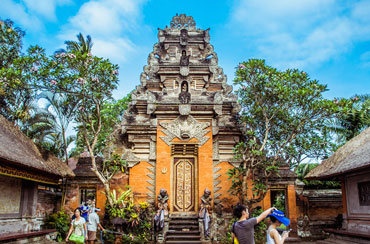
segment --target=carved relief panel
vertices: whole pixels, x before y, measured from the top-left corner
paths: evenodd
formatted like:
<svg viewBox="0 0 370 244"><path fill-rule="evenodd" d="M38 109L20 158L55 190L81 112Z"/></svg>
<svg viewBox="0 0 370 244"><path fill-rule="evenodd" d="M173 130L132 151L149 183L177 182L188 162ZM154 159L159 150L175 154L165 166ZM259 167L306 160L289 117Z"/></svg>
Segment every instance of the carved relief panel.
<svg viewBox="0 0 370 244"><path fill-rule="evenodd" d="M174 180L173 178L174 186L174 203L173 205L174 211L185 212L195 211L195 165L194 158L174 158L174 174L173 172Z"/></svg>

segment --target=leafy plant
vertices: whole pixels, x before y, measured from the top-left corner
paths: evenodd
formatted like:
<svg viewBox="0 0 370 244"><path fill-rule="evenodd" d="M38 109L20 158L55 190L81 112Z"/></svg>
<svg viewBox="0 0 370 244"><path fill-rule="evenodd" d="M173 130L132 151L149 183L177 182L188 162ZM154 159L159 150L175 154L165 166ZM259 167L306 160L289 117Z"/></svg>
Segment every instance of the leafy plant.
<svg viewBox="0 0 370 244"><path fill-rule="evenodd" d="M256 225L254 230L255 234L254 239L255 237L255 243L258 244L265 244L267 241L267 236L266 230L267 232L267 226L265 222L263 221L260 222L260 223ZM259 207L258 207L252 210L251 218L252 217L258 217L263 211L263 209Z"/></svg>
<svg viewBox="0 0 370 244"><path fill-rule="evenodd" d="M151 238L152 220L154 212L151 209L151 205L146 202L141 202L137 205L134 204L133 194L131 189L128 186L128 189L119 194L114 190L110 193L113 204L113 208L109 205L106 206L106 210L108 214L110 219L121 218L122 220L121 228L125 234L122 238L123 243L147 243L150 238Z"/></svg>
<svg viewBox="0 0 370 244"><path fill-rule="evenodd" d="M49 215L46 216L44 221L45 225L45 228L54 229L56 229L58 233L57 236L57 241L60 242L64 240L68 232L70 226L70 222L69 217L63 210L59 211L59 212Z"/></svg>
<svg viewBox="0 0 370 244"><path fill-rule="evenodd" d="M319 165L318 163L307 163L299 165L296 169L296 172L299 180L300 180L305 184L305 188L310 189L331 189L335 188L336 189L341 188L341 182L332 180L331 181L325 180L326 181L318 180L309 180L305 179L305 177L311 170Z"/></svg>
<svg viewBox="0 0 370 244"><path fill-rule="evenodd" d="M289 69L285 71L280 71L265 64L264 60L251 59L247 62L241 63L237 69L234 84L241 87L237 90L242 108L239 121L243 129L244 138L234 149L236 160L240 162L239 166L228 171L228 176L232 183L230 190L231 194L238 196L241 203L250 207L263 199L268 189L268 179L276 174L281 162L286 162L291 166L299 165L305 155L314 158L322 158L328 154L328 145L331 139L327 132L323 130L325 120L332 117L338 106L334 102L323 98L323 93L327 90L326 86L321 84L316 80L312 80L305 72L294 69ZM247 197L247 191L251 186L253 195ZM248 185L248 180L252 181L252 186Z"/></svg>

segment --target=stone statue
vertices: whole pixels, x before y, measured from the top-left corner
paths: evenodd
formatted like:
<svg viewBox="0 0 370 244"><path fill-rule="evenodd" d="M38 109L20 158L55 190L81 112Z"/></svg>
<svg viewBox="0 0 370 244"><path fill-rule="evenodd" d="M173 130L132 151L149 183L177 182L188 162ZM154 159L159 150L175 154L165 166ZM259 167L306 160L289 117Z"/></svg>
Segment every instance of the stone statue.
<svg viewBox="0 0 370 244"><path fill-rule="evenodd" d="M167 191L168 190L162 189L161 188L160 193L157 198L158 202L158 211L163 210L164 210L164 214L167 215L168 215L168 202L167 204L169 197Z"/></svg>
<svg viewBox="0 0 370 244"><path fill-rule="evenodd" d="M183 49L182 54L180 60L180 66L187 66L189 65L189 61L190 55L188 56L186 55L186 51L184 50Z"/></svg>
<svg viewBox="0 0 370 244"><path fill-rule="evenodd" d="M188 91L188 85L186 81L183 81L181 85L181 91L179 95L179 99L182 104L188 104L191 100L191 95Z"/></svg>
<svg viewBox="0 0 370 244"><path fill-rule="evenodd" d="M188 43L188 33L187 29L181 29L180 36L180 45L186 46Z"/></svg>
<svg viewBox="0 0 370 244"><path fill-rule="evenodd" d="M200 212L201 216L204 216L204 211L207 210L210 214L211 212L211 199L212 201L211 195L211 191L207 188L206 188L202 197L201 196Z"/></svg>
<svg viewBox="0 0 370 244"><path fill-rule="evenodd" d="M158 202L157 212L154 218L155 223L155 227L157 231L159 231L163 229L164 225L165 216L168 216L168 202L167 204L169 197L167 192L165 189L161 189L160 192L160 193L157 198Z"/></svg>
<svg viewBox="0 0 370 244"><path fill-rule="evenodd" d="M301 217L300 216L297 222L297 232L298 236L305 238L310 237L311 235L309 227L310 223L310 221L307 215L306 214L303 218Z"/></svg>
<svg viewBox="0 0 370 244"><path fill-rule="evenodd" d="M209 238L210 232L210 226L211 218L210 220L211 208L211 199L212 201L211 195L211 191L206 188L202 197L201 198L200 210L199 215L200 218L203 219L204 236L207 240Z"/></svg>

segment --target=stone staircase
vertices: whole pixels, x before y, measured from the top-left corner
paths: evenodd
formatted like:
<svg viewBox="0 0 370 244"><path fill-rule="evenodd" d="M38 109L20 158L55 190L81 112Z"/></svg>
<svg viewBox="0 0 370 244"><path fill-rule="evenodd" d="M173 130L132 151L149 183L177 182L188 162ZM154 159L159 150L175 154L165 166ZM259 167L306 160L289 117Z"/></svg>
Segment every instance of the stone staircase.
<svg viewBox="0 0 370 244"><path fill-rule="evenodd" d="M169 223L169 227L168 231L166 235L166 239L165 243L170 244L201 244L201 235L200 235L198 218L195 214L195 216L170 216Z"/></svg>

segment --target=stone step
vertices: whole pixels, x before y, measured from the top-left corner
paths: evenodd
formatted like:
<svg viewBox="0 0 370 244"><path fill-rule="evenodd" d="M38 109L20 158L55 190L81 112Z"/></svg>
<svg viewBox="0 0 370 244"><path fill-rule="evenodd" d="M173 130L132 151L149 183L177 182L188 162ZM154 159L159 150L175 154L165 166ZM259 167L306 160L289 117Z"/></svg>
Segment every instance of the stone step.
<svg viewBox="0 0 370 244"><path fill-rule="evenodd" d="M180 230L183 231L194 230L198 230L199 228L199 226L197 225L191 225L193 226L185 225L169 225L169 230L178 230L176 231Z"/></svg>
<svg viewBox="0 0 370 244"><path fill-rule="evenodd" d="M166 233L169 234L181 234L179 235L185 234L200 235L200 231L198 230L181 231L172 230L170 230Z"/></svg>
<svg viewBox="0 0 370 244"><path fill-rule="evenodd" d="M200 241L184 240L186 241L169 240L171 241L167 241L164 243L169 244L202 244L202 242Z"/></svg>
<svg viewBox="0 0 370 244"><path fill-rule="evenodd" d="M199 224L198 220L170 220L169 223L172 224L184 224L197 225Z"/></svg>
<svg viewBox="0 0 370 244"><path fill-rule="evenodd" d="M199 242L200 238L200 235L167 235L166 238L168 240L198 240Z"/></svg>
<svg viewBox="0 0 370 244"><path fill-rule="evenodd" d="M320 244L350 244L353 242L349 242L344 240L335 239L329 238L331 239L321 240L320 240L315 243Z"/></svg>

